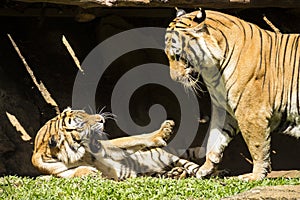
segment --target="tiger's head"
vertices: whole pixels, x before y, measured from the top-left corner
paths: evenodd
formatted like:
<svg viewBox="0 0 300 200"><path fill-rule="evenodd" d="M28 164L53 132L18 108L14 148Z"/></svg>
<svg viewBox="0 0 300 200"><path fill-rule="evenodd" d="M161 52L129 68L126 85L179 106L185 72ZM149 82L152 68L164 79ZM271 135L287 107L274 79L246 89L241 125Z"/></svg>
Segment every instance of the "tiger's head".
<svg viewBox="0 0 300 200"><path fill-rule="evenodd" d="M165 52L169 61L170 71L170 75L173 80L181 82L186 87L195 89L199 89L197 83L203 70L209 69L210 67L218 65L218 64L223 57L223 54L218 44L217 39L212 36L206 24L206 15L205 11L200 9L200 10L187 14L182 10L177 11L177 17L170 23L167 29L165 39Z"/></svg>
<svg viewBox="0 0 300 200"><path fill-rule="evenodd" d="M73 132L77 134L73 136L75 141L80 139L87 135L92 131L102 132L104 129L105 117L100 114L89 114L87 113L83 110L73 110L70 108L66 108L58 117L60 121L60 129L71 133Z"/></svg>
<svg viewBox="0 0 300 200"><path fill-rule="evenodd" d="M52 154L57 155L58 159L62 160L66 163L72 163L77 161L84 155L85 151L83 144L83 140L84 140L92 135L96 135L100 138L105 136L104 129L105 115L97 114L89 114L82 110L72 110L71 108L67 108L53 120L59 123L57 125L58 127L57 134L52 135L52 136L49 140L48 145L52 150ZM55 153L57 150L57 154Z"/></svg>

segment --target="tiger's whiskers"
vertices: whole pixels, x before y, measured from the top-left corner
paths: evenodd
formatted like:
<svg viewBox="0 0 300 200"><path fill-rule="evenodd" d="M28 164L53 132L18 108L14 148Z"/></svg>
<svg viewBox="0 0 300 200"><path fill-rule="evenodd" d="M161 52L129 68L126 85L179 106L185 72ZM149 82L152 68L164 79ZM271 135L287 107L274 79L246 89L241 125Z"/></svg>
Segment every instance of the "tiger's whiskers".
<svg viewBox="0 0 300 200"><path fill-rule="evenodd" d="M197 79L199 78L194 78L194 77L189 75L188 77L188 81L190 84L189 88L194 92L195 92L198 97L200 96L200 93L204 93L205 92L199 84L200 83L202 83Z"/></svg>
<svg viewBox="0 0 300 200"><path fill-rule="evenodd" d="M109 119L116 120L117 116L116 115L111 113L112 112L103 112L106 107L105 106L97 113L100 115L104 117L104 119Z"/></svg>

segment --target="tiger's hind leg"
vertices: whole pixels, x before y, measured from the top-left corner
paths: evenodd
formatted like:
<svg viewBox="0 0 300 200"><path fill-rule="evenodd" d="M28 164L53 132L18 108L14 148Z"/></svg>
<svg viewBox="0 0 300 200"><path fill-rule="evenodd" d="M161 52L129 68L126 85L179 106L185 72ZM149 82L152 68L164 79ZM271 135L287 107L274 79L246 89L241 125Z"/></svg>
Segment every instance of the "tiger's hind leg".
<svg viewBox="0 0 300 200"><path fill-rule="evenodd" d="M136 152L137 151L146 148L163 147L167 145L166 141L169 139L173 131L173 128L175 124L173 120L167 120L162 123L160 128L157 130L151 133L143 134L132 136L119 138L105 141L101 140L101 144L109 148L118 148L125 149L128 151Z"/></svg>

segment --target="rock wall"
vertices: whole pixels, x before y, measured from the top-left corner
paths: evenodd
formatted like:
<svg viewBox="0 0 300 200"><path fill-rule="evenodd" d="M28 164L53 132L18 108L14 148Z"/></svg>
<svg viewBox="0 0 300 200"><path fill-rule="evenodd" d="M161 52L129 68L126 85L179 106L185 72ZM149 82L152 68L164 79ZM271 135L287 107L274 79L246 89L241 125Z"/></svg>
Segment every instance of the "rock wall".
<svg viewBox="0 0 300 200"><path fill-rule="evenodd" d="M178 1L174 0L118 0L37 0L39 1L31 0L17 0L19 1L31 3L42 2L57 4L74 5L86 8L109 6L126 7L130 6L141 7L147 6L148 7L153 6L158 7L173 7L177 6L186 7L206 7L223 8L254 7L281 7L286 8L293 7L291 8L300 7L299 1L295 0L283 0L279 1L275 0L182 0Z"/></svg>

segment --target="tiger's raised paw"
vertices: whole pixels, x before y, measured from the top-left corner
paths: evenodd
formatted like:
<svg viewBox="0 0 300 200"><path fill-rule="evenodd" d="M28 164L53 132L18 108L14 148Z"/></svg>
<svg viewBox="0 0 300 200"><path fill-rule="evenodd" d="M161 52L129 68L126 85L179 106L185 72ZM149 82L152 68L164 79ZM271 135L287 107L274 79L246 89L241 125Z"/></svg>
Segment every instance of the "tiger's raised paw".
<svg viewBox="0 0 300 200"><path fill-rule="evenodd" d="M167 146L167 142L166 142L170 137L173 132L173 127L175 126L175 122L172 120L165 120L161 125L160 129L154 132L152 136L152 140L154 144L155 147L162 147Z"/></svg>

